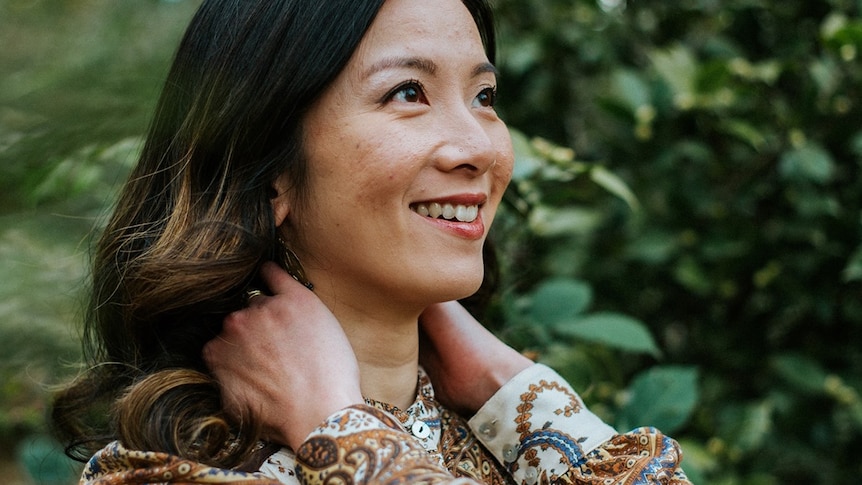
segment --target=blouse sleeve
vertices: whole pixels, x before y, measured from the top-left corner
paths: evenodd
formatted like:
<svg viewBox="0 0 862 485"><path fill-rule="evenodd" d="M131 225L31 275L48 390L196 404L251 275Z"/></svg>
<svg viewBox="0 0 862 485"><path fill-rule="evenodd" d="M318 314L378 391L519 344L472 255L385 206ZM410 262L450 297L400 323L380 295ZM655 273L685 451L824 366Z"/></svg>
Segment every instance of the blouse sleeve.
<svg viewBox="0 0 862 485"><path fill-rule="evenodd" d="M517 483L525 485L552 483L609 483L648 484L690 484L680 467L682 456L678 443L653 428L641 428L625 434L619 434L586 408L581 399L565 380L547 366L536 364L521 372L501 388L477 413L468 423L478 438L500 463L507 467Z"/></svg>

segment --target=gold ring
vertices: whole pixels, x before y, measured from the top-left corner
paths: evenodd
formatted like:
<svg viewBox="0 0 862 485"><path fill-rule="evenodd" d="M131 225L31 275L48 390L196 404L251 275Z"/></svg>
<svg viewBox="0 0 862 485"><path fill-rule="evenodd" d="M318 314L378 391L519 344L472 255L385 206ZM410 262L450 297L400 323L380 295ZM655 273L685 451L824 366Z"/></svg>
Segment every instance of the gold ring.
<svg viewBox="0 0 862 485"><path fill-rule="evenodd" d="M264 295L263 291L262 291L258 289L250 289L245 292L245 298L246 304L250 304L252 299L256 297Z"/></svg>

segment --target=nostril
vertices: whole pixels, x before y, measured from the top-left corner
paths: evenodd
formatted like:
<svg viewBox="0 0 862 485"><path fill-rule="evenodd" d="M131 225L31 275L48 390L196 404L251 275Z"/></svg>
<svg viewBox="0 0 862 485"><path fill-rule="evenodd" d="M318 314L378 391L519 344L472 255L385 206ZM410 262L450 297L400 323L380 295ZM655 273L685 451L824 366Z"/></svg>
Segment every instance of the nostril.
<svg viewBox="0 0 862 485"><path fill-rule="evenodd" d="M468 163L464 163L455 167L455 170L461 169L469 171L477 171L478 167L476 165Z"/></svg>

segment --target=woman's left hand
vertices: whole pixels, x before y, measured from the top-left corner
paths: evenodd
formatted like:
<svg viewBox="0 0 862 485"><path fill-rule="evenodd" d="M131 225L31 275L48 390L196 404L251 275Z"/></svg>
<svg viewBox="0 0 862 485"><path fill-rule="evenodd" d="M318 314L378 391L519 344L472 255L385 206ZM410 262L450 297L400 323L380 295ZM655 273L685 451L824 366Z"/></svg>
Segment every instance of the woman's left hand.
<svg viewBox="0 0 862 485"><path fill-rule="evenodd" d="M420 315L420 322L425 338L420 349L420 361L434 383L436 397L444 404L464 414L473 414L504 384L524 369L531 366L533 362L501 341L477 321L456 301L431 305Z"/></svg>

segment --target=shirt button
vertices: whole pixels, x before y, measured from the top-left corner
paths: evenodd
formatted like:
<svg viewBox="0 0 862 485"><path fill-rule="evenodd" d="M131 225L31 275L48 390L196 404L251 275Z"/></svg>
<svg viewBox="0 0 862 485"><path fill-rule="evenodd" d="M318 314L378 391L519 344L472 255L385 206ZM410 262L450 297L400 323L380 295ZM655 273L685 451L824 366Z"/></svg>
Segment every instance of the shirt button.
<svg viewBox="0 0 862 485"><path fill-rule="evenodd" d="M533 485L537 482L538 476L538 470L534 467L528 467L525 471L525 480L528 485Z"/></svg>
<svg viewBox="0 0 862 485"><path fill-rule="evenodd" d="M492 439L496 436L497 432L496 427L492 422L485 422L478 427L479 434L488 439Z"/></svg>
<svg viewBox="0 0 862 485"><path fill-rule="evenodd" d="M411 427L412 434L416 437L420 439L424 439L428 438L431 434L431 429L427 424L420 420L415 420Z"/></svg>
<svg viewBox="0 0 862 485"><path fill-rule="evenodd" d="M503 449L503 458L505 462L510 463L516 461L518 456L517 445L506 445Z"/></svg>

